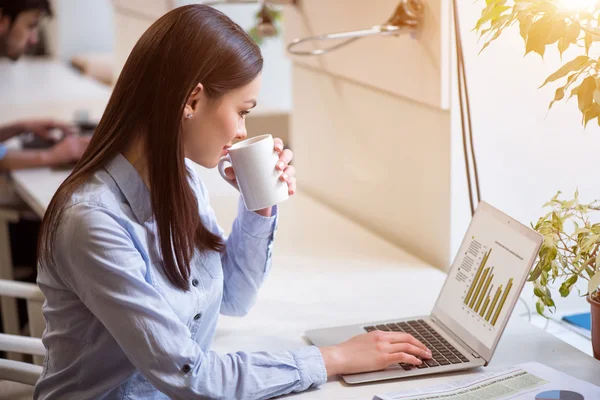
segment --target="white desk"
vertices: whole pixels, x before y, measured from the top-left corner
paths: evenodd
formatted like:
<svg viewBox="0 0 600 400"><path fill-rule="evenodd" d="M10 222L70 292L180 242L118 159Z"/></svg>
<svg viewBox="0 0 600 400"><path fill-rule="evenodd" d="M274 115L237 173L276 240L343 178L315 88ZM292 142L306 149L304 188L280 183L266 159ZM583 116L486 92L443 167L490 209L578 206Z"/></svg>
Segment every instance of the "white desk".
<svg viewBox="0 0 600 400"><path fill-rule="evenodd" d="M243 318L221 317L213 348L218 352L291 349L308 344L302 336L306 330L330 325L366 322L429 313L445 278L445 274L427 265L330 210L314 200L300 193L280 206L280 223L273 254L273 271L261 290L257 303L248 316ZM596 384L600 384L600 362L535 327L518 317L513 317L490 366L510 365L535 360L572 375ZM335 377L319 389L290 396L305 399L370 399L374 394L434 383L452 378L444 376L350 386ZM49 200L52 186L57 187L65 176L64 172L54 173L48 170L14 172L13 177L19 191L34 209L44 210ZM209 190L213 207L221 224L227 229L235 217L237 193L219 177L216 171L199 168L198 172ZM36 191L42 181L46 192Z"/></svg>
<svg viewBox="0 0 600 400"><path fill-rule="evenodd" d="M85 76L59 62L46 59L26 58L16 63L6 60L0 61L0 115L0 123L7 119L17 119L23 117L45 116L57 118L73 119L72 108L61 106L68 103L77 104L76 110L89 108L89 103L97 103L100 99L105 105L111 92L109 88L91 78ZM7 114L7 107L11 112L16 111L18 115Z"/></svg>

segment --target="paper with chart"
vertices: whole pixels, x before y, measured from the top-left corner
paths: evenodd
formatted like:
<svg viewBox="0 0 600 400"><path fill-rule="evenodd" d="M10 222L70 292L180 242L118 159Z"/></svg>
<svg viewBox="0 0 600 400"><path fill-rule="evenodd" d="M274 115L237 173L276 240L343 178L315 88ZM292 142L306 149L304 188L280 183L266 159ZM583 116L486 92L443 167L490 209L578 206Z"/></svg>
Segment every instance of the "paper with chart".
<svg viewBox="0 0 600 400"><path fill-rule="evenodd" d="M483 214L478 216L477 223L471 225L464 240L436 305L481 341L489 349L499 337L500 328L510 314L511 306L517 301L519 289L525 281L530 269L529 262L536 249L536 243L519 233L508 224L499 221L491 215Z"/></svg>
<svg viewBox="0 0 600 400"><path fill-rule="evenodd" d="M496 372L484 373L471 375L442 384L421 388L376 395L372 400L513 400L529 400L536 399L541 400L560 399L567 400L600 399L600 387L572 377L568 375L536 362L522 364Z"/></svg>

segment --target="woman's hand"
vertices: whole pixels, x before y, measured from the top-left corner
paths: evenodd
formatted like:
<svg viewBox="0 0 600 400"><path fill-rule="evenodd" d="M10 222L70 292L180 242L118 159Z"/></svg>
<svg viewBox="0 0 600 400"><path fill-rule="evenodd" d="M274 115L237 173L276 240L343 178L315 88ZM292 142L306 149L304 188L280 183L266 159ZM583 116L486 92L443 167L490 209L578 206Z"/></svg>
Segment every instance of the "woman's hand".
<svg viewBox="0 0 600 400"><path fill-rule="evenodd" d="M284 149L284 142L279 138L274 138L274 150L279 154L279 159L276 165L276 169L281 172L280 180L287 183L289 196L293 196L296 192L296 185L295 170L293 166L289 165L293 157L293 152L288 149ZM271 216L272 208L268 208L255 211L257 214L268 217ZM235 174L232 167L225 168L225 173L228 179L235 180Z"/></svg>
<svg viewBox="0 0 600 400"><path fill-rule="evenodd" d="M71 163L79 160L87 147L91 139L91 136L85 136L69 135L49 149L43 152L44 165L51 166Z"/></svg>
<svg viewBox="0 0 600 400"><path fill-rule="evenodd" d="M34 119L21 122L24 131L31 132L41 138L49 140L57 140L61 139L53 136L53 130L56 129L60 130L65 137L71 135L77 134L78 132L77 128L71 124L51 119Z"/></svg>
<svg viewBox="0 0 600 400"><path fill-rule="evenodd" d="M381 370L393 364L404 363L419 365L423 362L419 359L431 359L431 353L422 343L409 334L396 332L373 331L368 333L356 336L343 343L337 345L319 348L323 356L328 376L366 372Z"/></svg>
<svg viewBox="0 0 600 400"><path fill-rule="evenodd" d="M296 187L295 168L289 164L293 158L293 152L289 149L284 149L283 141L279 138L274 138L275 146L275 150L279 155L279 160L276 165L276 169L281 172L280 180L287 183L288 187L288 192L290 196L294 195L296 191Z"/></svg>

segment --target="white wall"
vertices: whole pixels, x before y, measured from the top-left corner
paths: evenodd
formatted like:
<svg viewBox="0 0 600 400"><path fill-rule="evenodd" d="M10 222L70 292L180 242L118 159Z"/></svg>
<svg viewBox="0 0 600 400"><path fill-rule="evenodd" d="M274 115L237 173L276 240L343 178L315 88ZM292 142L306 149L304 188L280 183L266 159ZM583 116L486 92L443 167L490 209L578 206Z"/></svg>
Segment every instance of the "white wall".
<svg viewBox="0 0 600 400"><path fill-rule="evenodd" d="M67 61L75 54L83 52L113 52L115 37L112 9L110 0L53 0L52 5L54 16L49 24L48 30L51 52L57 58Z"/></svg>
<svg viewBox="0 0 600 400"><path fill-rule="evenodd" d="M559 190L570 197L578 187L583 201L600 198L600 187L596 165L596 155L600 149L600 129L595 121L590 122L584 131L576 98L567 103L558 102L548 113L548 104L553 98L556 85L538 89L548 76L562 65L556 48L546 52L544 61L537 53L524 56L524 44L517 27L512 28L478 56L482 43L478 43L476 33L471 31L480 15L483 2L461 2L459 7L471 102L475 145L483 199L489 202L525 224L536 221L545 211L541 206ZM456 252L470 219L457 100L456 94L453 100L452 139L452 256ZM581 53L570 51L564 54L564 60L570 60ZM526 289L523 296L530 298L531 290Z"/></svg>
<svg viewBox="0 0 600 400"><path fill-rule="evenodd" d="M263 83L259 96L258 101L265 109L275 109L279 111L291 111L291 64L287 56L282 37L283 33L278 36L273 38L265 39L261 45L261 50L264 58ZM220 5L215 7L224 13L243 28L247 31L255 25L255 15L259 10L258 4L231 4L229 5ZM175 6L196 3L200 3L203 1L179 0L175 0Z"/></svg>
<svg viewBox="0 0 600 400"><path fill-rule="evenodd" d="M447 109L448 77L449 18L447 2L429 0L426 7L422 34L416 39L406 36L365 38L329 54L318 57L293 56L293 115L291 125L291 139L294 145L299 189L421 259L440 268L447 268L450 248L450 201L451 167L450 113ZM298 8L286 7L286 39L366 28L386 20L398 5L397 0L375 0L366 7L364 0L303 0Z"/></svg>
<svg viewBox="0 0 600 400"><path fill-rule="evenodd" d="M548 104L553 98L556 85L538 89L548 76L561 66L558 50L547 51L544 61L536 54L524 55L524 44L517 27L511 29L479 55L481 44L472 30L483 7L481 2L461 2L459 11L461 22L471 102L475 147L477 153L482 197L524 223L536 221L543 211L541 207L558 189L571 196L578 186L582 200L600 198L600 186L595 168L595 156L600 148L600 129L595 121L590 122L585 131L581 125L581 117L575 97L565 104L559 101L548 113ZM457 249L470 217L460 131L459 112L455 96L453 107L453 187L453 250ZM581 53L570 50L563 55L566 61Z"/></svg>
<svg viewBox="0 0 600 400"><path fill-rule="evenodd" d="M261 46L264 59L264 67L261 91L258 98L258 106L249 116L247 120L247 128L250 136L266 133L282 138L289 145L289 117L291 106L291 66L285 55L282 38L266 39ZM179 0L113 0L114 5L115 35L118 40L115 47L115 75L119 74L131 50L141 35L154 21L171 8L195 2ZM220 7L223 11L244 28L249 29L253 23L253 17L257 10L257 5L231 5Z"/></svg>

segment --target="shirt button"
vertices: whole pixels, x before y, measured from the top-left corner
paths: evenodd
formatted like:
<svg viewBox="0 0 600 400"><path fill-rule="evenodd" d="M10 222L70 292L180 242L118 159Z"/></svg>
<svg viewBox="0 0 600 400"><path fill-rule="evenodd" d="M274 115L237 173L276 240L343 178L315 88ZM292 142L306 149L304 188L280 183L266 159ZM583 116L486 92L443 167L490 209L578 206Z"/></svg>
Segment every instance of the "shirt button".
<svg viewBox="0 0 600 400"><path fill-rule="evenodd" d="M192 282L192 284L194 287L198 286L199 282L197 279L193 279Z"/></svg>
<svg viewBox="0 0 600 400"><path fill-rule="evenodd" d="M194 320L199 320L201 317L201 313L199 313L194 316Z"/></svg>
<svg viewBox="0 0 600 400"><path fill-rule="evenodd" d="M191 366L189 364L185 364L182 369L183 372L186 373L190 372L191 370Z"/></svg>

